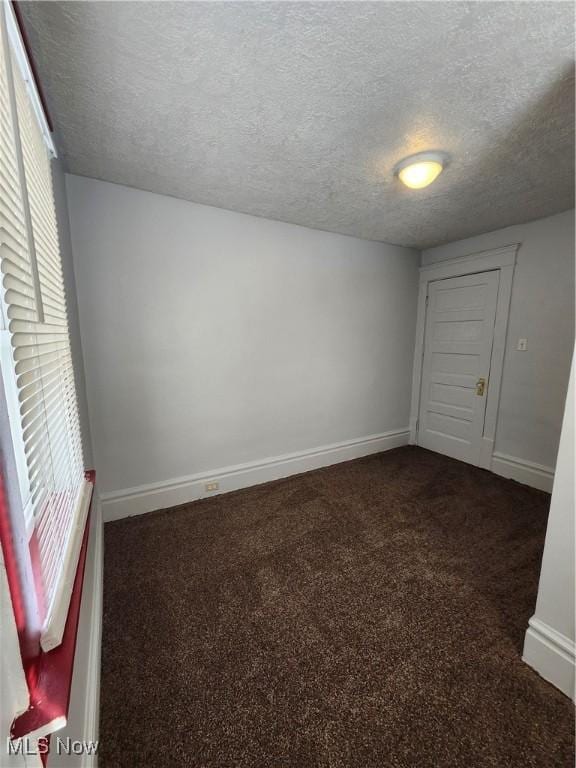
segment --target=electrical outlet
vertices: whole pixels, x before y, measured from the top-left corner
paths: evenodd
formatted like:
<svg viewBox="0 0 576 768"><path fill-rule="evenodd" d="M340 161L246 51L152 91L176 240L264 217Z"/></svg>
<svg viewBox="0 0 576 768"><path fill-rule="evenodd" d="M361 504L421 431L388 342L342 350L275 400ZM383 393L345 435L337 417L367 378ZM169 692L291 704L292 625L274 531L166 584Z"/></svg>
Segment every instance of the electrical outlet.
<svg viewBox="0 0 576 768"><path fill-rule="evenodd" d="M216 481L212 482L209 482L205 484L205 491L209 492L211 491L215 491L219 490L219 483Z"/></svg>
<svg viewBox="0 0 576 768"><path fill-rule="evenodd" d="M522 339L522 338L518 340L517 346L517 350L520 351L526 351L527 349L527 339Z"/></svg>

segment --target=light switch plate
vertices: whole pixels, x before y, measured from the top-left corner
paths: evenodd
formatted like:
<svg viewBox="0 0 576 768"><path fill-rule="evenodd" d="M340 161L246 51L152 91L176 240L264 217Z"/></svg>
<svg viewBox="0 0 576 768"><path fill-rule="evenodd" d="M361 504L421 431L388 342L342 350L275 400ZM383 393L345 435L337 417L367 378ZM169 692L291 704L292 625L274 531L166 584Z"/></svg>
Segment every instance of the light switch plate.
<svg viewBox="0 0 576 768"><path fill-rule="evenodd" d="M527 349L527 339L520 338L518 341L517 346L517 350L520 351L526 351Z"/></svg>

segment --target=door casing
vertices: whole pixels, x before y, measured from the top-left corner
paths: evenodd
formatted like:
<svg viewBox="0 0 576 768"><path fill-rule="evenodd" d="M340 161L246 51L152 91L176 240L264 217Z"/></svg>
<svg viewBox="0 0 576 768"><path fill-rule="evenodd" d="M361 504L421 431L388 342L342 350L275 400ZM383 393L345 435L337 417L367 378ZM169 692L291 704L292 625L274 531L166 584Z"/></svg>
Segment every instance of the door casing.
<svg viewBox="0 0 576 768"><path fill-rule="evenodd" d="M420 397L426 314L426 299L428 292L428 282L498 269L500 274L490 372L490 384L487 397L482 444L479 466L490 470L495 441L506 340L514 268L520 243L513 243L498 248L470 254L420 267L420 274L415 351L413 371L410 423L410 444L418 445L418 419L420 407Z"/></svg>

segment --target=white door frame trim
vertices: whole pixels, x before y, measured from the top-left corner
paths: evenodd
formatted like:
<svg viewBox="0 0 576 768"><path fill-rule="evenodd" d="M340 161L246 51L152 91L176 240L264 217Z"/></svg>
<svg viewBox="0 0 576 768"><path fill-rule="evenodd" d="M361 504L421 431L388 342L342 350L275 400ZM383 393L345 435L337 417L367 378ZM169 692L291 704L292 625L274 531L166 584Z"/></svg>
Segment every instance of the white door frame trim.
<svg viewBox="0 0 576 768"><path fill-rule="evenodd" d="M426 300L429 282L498 269L500 273L493 343L480 464L482 468L490 469L495 440L506 339L513 275L519 243L512 243L498 248L474 253L420 267L420 276L414 361L413 368L412 391L410 419L410 444L418 444L417 427L420 405L420 397L426 314Z"/></svg>

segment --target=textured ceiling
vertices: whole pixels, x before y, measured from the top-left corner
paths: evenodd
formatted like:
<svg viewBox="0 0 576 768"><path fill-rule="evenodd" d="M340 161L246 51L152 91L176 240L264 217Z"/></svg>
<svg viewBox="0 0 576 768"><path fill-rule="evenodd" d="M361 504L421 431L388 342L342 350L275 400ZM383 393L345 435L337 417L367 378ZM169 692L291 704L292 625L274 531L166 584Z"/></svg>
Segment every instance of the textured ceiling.
<svg viewBox="0 0 576 768"><path fill-rule="evenodd" d="M85 2L21 2L31 44L70 172L238 211L387 242L426 247L555 213L573 206L574 138L573 3L519 2ZM445 149L453 158L445 173L428 190L408 191L392 175L393 164L410 153L431 149Z"/></svg>

